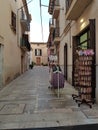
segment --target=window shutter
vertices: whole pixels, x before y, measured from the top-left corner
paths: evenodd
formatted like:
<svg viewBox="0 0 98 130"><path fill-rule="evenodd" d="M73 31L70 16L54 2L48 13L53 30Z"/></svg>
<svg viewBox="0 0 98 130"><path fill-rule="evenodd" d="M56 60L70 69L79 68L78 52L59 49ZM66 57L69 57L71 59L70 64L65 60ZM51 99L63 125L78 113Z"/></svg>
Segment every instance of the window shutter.
<svg viewBox="0 0 98 130"><path fill-rule="evenodd" d="M42 50L40 48L40 56L42 56Z"/></svg>
<svg viewBox="0 0 98 130"><path fill-rule="evenodd" d="M35 56L37 56L37 49L35 49Z"/></svg>

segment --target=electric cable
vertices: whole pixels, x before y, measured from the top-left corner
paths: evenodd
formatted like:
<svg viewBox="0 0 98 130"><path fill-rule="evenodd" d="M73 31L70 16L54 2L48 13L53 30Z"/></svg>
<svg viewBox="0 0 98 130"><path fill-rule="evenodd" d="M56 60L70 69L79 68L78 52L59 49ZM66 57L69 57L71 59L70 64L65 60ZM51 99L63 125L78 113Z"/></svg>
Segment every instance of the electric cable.
<svg viewBox="0 0 98 130"><path fill-rule="evenodd" d="M33 1L34 0L31 0L24 5L17 9L19 10L23 8Z"/></svg>
<svg viewBox="0 0 98 130"><path fill-rule="evenodd" d="M43 37L43 28L42 17L42 13L41 4L41 0L39 0L40 10L40 14L41 24L41 28L42 38L42 42L44 38Z"/></svg>

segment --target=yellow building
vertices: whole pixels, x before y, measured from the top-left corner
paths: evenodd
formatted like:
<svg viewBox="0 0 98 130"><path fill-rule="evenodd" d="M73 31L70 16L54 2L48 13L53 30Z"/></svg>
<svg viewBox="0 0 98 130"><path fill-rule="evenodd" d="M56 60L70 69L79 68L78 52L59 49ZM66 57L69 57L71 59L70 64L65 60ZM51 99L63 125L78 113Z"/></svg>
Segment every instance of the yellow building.
<svg viewBox="0 0 98 130"><path fill-rule="evenodd" d="M39 42L31 42L32 54L32 60L35 64L36 62L36 65L47 65L48 61L47 54L47 44L42 42L41 43Z"/></svg>
<svg viewBox="0 0 98 130"><path fill-rule="evenodd" d="M29 65L28 64L27 62L29 57L30 45L28 37L28 33L30 30L30 17L26 3L26 0L0 0L0 87L7 84L8 83L19 75L27 70Z"/></svg>
<svg viewBox="0 0 98 130"><path fill-rule="evenodd" d="M98 17L97 13L98 9L98 0L53 0L49 0L49 6L48 11L50 15L51 13L52 18L49 25L50 32L48 40L48 48L50 48L50 52L52 47L54 47L54 49L52 49L52 51L56 52L58 56L58 61L61 66L65 76L65 79L69 82L74 86L75 86L75 61L77 57L76 54L76 50L79 48L84 50L87 49L91 49L94 51L93 64L92 68L93 68L91 84L93 89L92 90L93 92L92 97L97 99L96 100L98 103L98 79L97 81L98 73L98 65L97 67L98 61L98 52L96 51L98 48L98 43L97 45L98 38L97 36L98 32L97 28L98 24Z"/></svg>

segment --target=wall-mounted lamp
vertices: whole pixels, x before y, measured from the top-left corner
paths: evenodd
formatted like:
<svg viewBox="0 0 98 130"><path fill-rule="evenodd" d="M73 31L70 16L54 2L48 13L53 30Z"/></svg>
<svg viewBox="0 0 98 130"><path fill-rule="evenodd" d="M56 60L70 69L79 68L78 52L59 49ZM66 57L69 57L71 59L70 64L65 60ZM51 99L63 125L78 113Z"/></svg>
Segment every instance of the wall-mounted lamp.
<svg viewBox="0 0 98 130"><path fill-rule="evenodd" d="M80 23L83 23L84 21L83 17L80 21Z"/></svg>
<svg viewBox="0 0 98 130"><path fill-rule="evenodd" d="M81 30L85 28L86 26L86 22L83 22L80 28L81 28Z"/></svg>

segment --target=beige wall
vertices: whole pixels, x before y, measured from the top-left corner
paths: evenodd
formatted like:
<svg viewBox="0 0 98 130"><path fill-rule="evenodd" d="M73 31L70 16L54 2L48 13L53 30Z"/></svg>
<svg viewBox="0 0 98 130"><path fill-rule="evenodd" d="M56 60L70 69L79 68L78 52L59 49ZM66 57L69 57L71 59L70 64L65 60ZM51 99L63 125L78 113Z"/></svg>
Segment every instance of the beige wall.
<svg viewBox="0 0 98 130"><path fill-rule="evenodd" d="M46 64L47 64L47 44L45 43L31 43L32 51L32 61L36 63L36 57L40 57L41 59L41 63ZM42 51L42 56L35 56L35 49L41 49Z"/></svg>
<svg viewBox="0 0 98 130"><path fill-rule="evenodd" d="M60 0L60 4L61 8L62 9L64 8L64 10L63 10L60 10L59 21L60 25L59 23L60 29L60 34L61 38L60 45L59 57L62 57L60 58L59 58L59 62L61 66L63 71L64 71L64 48L66 42L67 44L67 54L68 58L67 62L68 70L67 68L68 76L68 81L71 82L72 80L72 48L71 41L72 43L71 31L69 30L68 32L64 33L65 25L67 25L68 21L65 20L65 6L63 5L65 5L65 1L61 0Z"/></svg>
<svg viewBox="0 0 98 130"><path fill-rule="evenodd" d="M14 79L12 78L14 77L18 74L20 73L20 50L17 45L17 41L16 38L17 40L16 34L12 31L10 27L11 21L11 10L15 12L16 12L16 3L13 1L9 0L5 1L7 0L0 0L0 6L1 4L3 8L0 8L0 34L3 38L3 41L2 43L4 46L3 52L4 51L3 55L4 53L3 58L4 59L3 62L4 62L3 65L4 74L3 77L3 84L7 84L5 83L9 82L10 79ZM17 61L14 60L17 59Z"/></svg>
<svg viewBox="0 0 98 130"><path fill-rule="evenodd" d="M21 52L22 54L20 47L20 38L22 33L20 32L22 32L20 22L20 10L18 11L19 15L18 16L18 20L17 17L17 9L19 9L22 5L23 7L22 0L18 0L18 2L15 2L15 0L0 0L0 6L1 4L0 13L0 43L3 44L3 57L2 55L3 61L3 82L4 86L6 84L16 77L21 74ZM16 32L17 33L12 32L14 31L12 30L10 24L11 26L11 11L13 11L16 15L16 25L18 21L18 24L16 28ZM17 29L18 27L19 29L18 31Z"/></svg>
<svg viewBox="0 0 98 130"><path fill-rule="evenodd" d="M97 38L98 32L98 28L97 30L98 26L98 0L93 0L90 5L86 8L82 14L76 21L72 21L71 28L71 33L69 29L68 33L67 31L66 34L62 31L61 32L60 36L61 35L60 51L60 57L63 57L61 58L60 59L60 63L63 67L64 65L64 59L63 61L64 54L62 50L64 50L64 46L66 42L68 46L68 65L70 65L70 67L68 67L68 80L71 80L72 76L72 66L71 68L72 64L72 47L70 49L70 44L71 42L71 47L72 45L72 36L75 36L76 35L88 25L89 21L89 19L96 19L96 50L98 50L98 46L97 41L98 43L98 36ZM64 29L61 30L64 30L66 22L65 19L65 8L63 0L60 0L61 9L63 6L64 8L64 10L62 11L60 11L60 27ZM98 79L97 81L98 73L98 68L96 65L96 98L98 103ZM98 51L96 51L96 64L98 64ZM81 18L82 19L84 19L84 22L82 23L80 23ZM61 21L65 21L65 23L63 22ZM71 34L71 38L70 36Z"/></svg>

